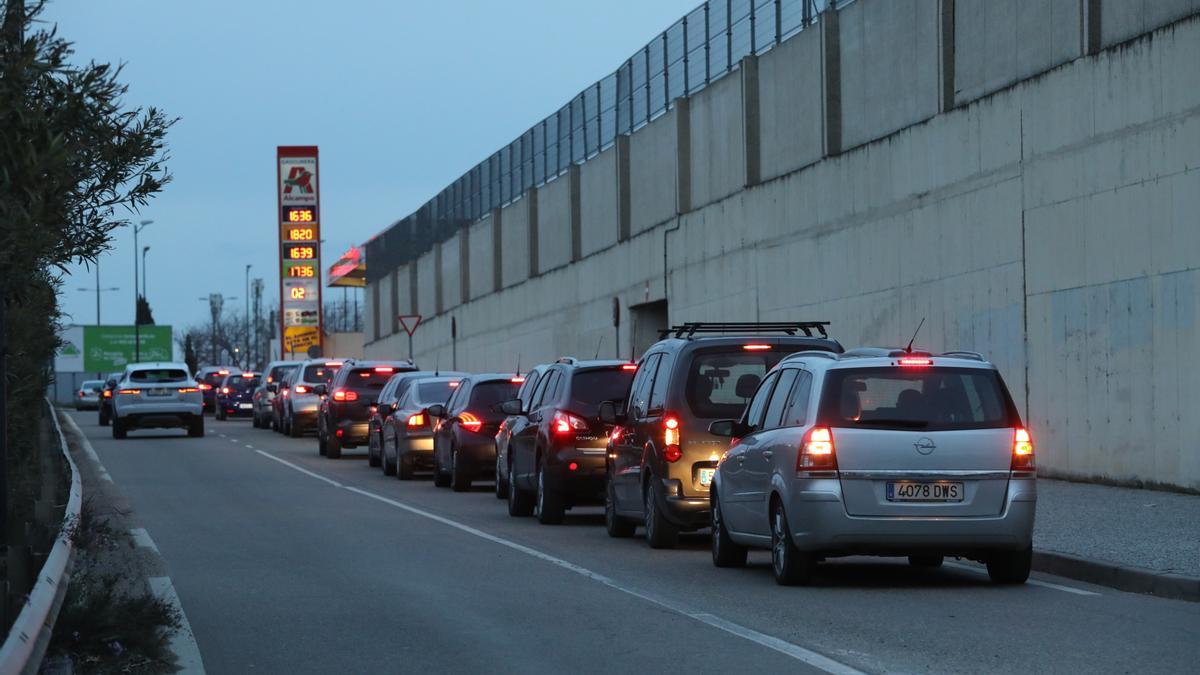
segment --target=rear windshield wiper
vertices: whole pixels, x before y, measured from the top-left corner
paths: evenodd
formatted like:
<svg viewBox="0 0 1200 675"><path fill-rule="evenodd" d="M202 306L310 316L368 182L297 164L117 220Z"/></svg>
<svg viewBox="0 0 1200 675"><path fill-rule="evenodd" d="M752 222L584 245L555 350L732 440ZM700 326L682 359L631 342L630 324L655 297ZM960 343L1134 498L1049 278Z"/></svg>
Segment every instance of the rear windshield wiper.
<svg viewBox="0 0 1200 675"><path fill-rule="evenodd" d="M862 425L897 426L916 429L921 428L925 428L929 426L929 422L917 420L889 419L861 419L855 421L855 424Z"/></svg>

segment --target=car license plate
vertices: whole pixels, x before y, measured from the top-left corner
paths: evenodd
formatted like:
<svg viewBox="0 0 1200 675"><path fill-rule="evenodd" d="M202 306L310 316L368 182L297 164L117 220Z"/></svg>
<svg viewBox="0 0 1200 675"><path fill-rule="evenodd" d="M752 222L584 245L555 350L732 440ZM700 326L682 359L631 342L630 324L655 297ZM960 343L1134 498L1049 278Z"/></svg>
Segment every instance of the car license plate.
<svg viewBox="0 0 1200 675"><path fill-rule="evenodd" d="M700 468L698 471L699 484L703 487L707 487L710 485L715 472L715 468Z"/></svg>
<svg viewBox="0 0 1200 675"><path fill-rule="evenodd" d="M146 392L147 396L154 397L164 397L170 395L170 390L166 389L147 389Z"/></svg>
<svg viewBox="0 0 1200 675"><path fill-rule="evenodd" d="M962 502L964 493L962 482L930 482L908 481L896 481L886 483L886 494L888 501L935 502Z"/></svg>
<svg viewBox="0 0 1200 675"><path fill-rule="evenodd" d="M239 409L251 409L254 405L250 403L240 403L239 405Z"/></svg>

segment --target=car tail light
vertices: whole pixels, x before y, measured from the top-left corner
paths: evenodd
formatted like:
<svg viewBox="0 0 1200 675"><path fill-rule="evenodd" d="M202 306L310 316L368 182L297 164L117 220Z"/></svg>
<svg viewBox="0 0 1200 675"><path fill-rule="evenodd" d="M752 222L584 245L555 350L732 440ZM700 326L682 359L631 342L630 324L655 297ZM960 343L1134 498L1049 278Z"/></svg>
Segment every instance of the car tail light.
<svg viewBox="0 0 1200 675"><path fill-rule="evenodd" d="M325 362L324 365L326 367L339 367L343 365L343 363L341 362Z"/></svg>
<svg viewBox="0 0 1200 675"><path fill-rule="evenodd" d="M338 429L336 430L335 431L335 436L339 438L343 437L344 433L344 429Z"/></svg>
<svg viewBox="0 0 1200 675"><path fill-rule="evenodd" d="M180 393L195 393L201 390L197 387L185 387L183 388L179 388L178 391Z"/></svg>
<svg viewBox="0 0 1200 675"><path fill-rule="evenodd" d="M220 370L216 372L218 373L216 374L223 376L227 375L231 372L227 370Z"/></svg>
<svg viewBox="0 0 1200 675"><path fill-rule="evenodd" d="M578 463L574 462L570 462L567 467L569 471L577 471L579 467Z"/></svg>
<svg viewBox="0 0 1200 675"><path fill-rule="evenodd" d="M800 452L797 456L796 472L831 471L837 471L837 465L834 441L831 428L826 427L814 427L805 434Z"/></svg>
<svg viewBox="0 0 1200 675"><path fill-rule="evenodd" d="M481 419L469 412L462 412L459 417L462 426L472 433L476 433L481 430L483 423Z"/></svg>
<svg viewBox="0 0 1200 675"><path fill-rule="evenodd" d="M118 393L122 395L137 395L142 393L142 390L137 388L129 388L125 389L121 389Z"/></svg>
<svg viewBox="0 0 1200 675"><path fill-rule="evenodd" d="M743 345L743 349L747 351L765 351L771 349L771 346L767 344L747 344Z"/></svg>
<svg viewBox="0 0 1200 675"><path fill-rule="evenodd" d="M205 383L200 383L198 386L200 389L205 391L213 389L213 385Z"/></svg>
<svg viewBox="0 0 1200 675"><path fill-rule="evenodd" d="M525 382L525 377L521 376L515 376L509 379L511 383L521 384Z"/></svg>
<svg viewBox="0 0 1200 675"><path fill-rule="evenodd" d="M337 389L332 394L332 400L339 402L353 402L358 400L358 393L352 390L344 389Z"/></svg>
<svg viewBox="0 0 1200 675"><path fill-rule="evenodd" d="M925 367L933 365L933 360L929 358L913 357L903 357L898 360L898 364L903 367Z"/></svg>
<svg viewBox="0 0 1200 675"><path fill-rule="evenodd" d="M665 449L663 455L668 462L675 462L682 458L682 453L680 445L680 422L678 418L670 414L665 414L663 420Z"/></svg>
<svg viewBox="0 0 1200 675"><path fill-rule="evenodd" d="M408 427L421 427L426 425L426 416L422 413L416 413L408 417L407 424Z"/></svg>
<svg viewBox="0 0 1200 675"><path fill-rule="evenodd" d="M578 432L588 432L589 426L585 419L564 411L556 411L551 422L551 429L556 436L561 436L572 435Z"/></svg>
<svg viewBox="0 0 1200 675"><path fill-rule="evenodd" d="M375 373L394 373L395 369L393 367L383 366L373 368Z"/></svg>
<svg viewBox="0 0 1200 675"><path fill-rule="evenodd" d="M107 398L111 398L112 396L112 391L107 389L103 391L103 397Z"/></svg>
<svg viewBox="0 0 1200 675"><path fill-rule="evenodd" d="M461 381L451 381L446 384L448 384L450 388L456 388L460 385Z"/></svg>
<svg viewBox="0 0 1200 675"><path fill-rule="evenodd" d="M294 393L301 394L311 393L311 388L304 385L296 385L293 389Z"/></svg>
<svg viewBox="0 0 1200 675"><path fill-rule="evenodd" d="M231 391L229 387L222 387L220 391L223 395L228 395Z"/></svg>
<svg viewBox="0 0 1200 675"><path fill-rule="evenodd" d="M1011 466L1012 471L1032 474L1036 470L1034 445L1027 429L1019 427L1014 430L1014 436Z"/></svg>
<svg viewBox="0 0 1200 675"><path fill-rule="evenodd" d="M621 369L625 371L635 371L638 369L638 365L635 363L622 364Z"/></svg>

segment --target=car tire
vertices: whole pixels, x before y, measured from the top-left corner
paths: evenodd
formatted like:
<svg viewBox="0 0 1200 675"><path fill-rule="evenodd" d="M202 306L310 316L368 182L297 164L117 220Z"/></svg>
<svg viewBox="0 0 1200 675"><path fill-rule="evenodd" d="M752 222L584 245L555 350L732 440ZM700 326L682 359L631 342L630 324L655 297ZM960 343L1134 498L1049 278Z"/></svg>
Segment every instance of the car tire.
<svg viewBox="0 0 1200 675"><path fill-rule="evenodd" d="M272 414L270 425L271 430L277 433L281 431L278 419Z"/></svg>
<svg viewBox="0 0 1200 675"><path fill-rule="evenodd" d="M437 457L435 450L434 463L434 468L433 477L435 487L445 488L450 486L450 474L442 472L440 461Z"/></svg>
<svg viewBox="0 0 1200 675"><path fill-rule="evenodd" d="M508 512L511 517L528 517L532 515L534 511L534 495L519 488L511 476L508 482L508 489L507 502Z"/></svg>
<svg viewBox="0 0 1200 675"><path fill-rule="evenodd" d="M99 426L108 426L110 422L109 416L102 407L98 415Z"/></svg>
<svg viewBox="0 0 1200 675"><path fill-rule="evenodd" d="M776 500L773 504L771 516L772 548L772 569L776 582L781 585L789 586L806 585L810 583L817 560L813 554L798 550L793 541L782 502Z"/></svg>
<svg viewBox="0 0 1200 675"><path fill-rule="evenodd" d="M340 459L342 455L342 444L340 439L335 435L326 434L325 439L325 456L330 459Z"/></svg>
<svg viewBox="0 0 1200 675"><path fill-rule="evenodd" d="M500 468L500 457L497 452L497 458L495 464L495 497L502 500L507 498L507 481L503 480Z"/></svg>
<svg viewBox="0 0 1200 675"><path fill-rule="evenodd" d="M222 421L226 420L226 415L223 408L218 407L215 412L215 419L218 421Z"/></svg>
<svg viewBox="0 0 1200 675"><path fill-rule="evenodd" d="M650 547L656 549L671 549L677 547L679 535L679 528L666 519L658 505L657 492L654 487L655 479L651 476L644 491L645 536Z"/></svg>
<svg viewBox="0 0 1200 675"><path fill-rule="evenodd" d="M464 462L459 462L459 451L455 448L451 448L451 481L450 486L453 491L458 492L465 492L471 489L472 481L469 468Z"/></svg>
<svg viewBox="0 0 1200 675"><path fill-rule="evenodd" d="M398 479L404 481L412 480L414 475L414 459L411 453L399 454L399 450L397 449L398 456L396 462L396 474Z"/></svg>
<svg viewBox="0 0 1200 675"><path fill-rule="evenodd" d="M535 512L538 522L545 525L554 525L562 523L565 515L565 506L563 495L546 484L544 462L540 462L538 467L537 480L536 505Z"/></svg>
<svg viewBox="0 0 1200 675"><path fill-rule="evenodd" d="M987 559L986 564L988 573L993 583L1011 585L1026 583L1030 573L1032 560L1032 547L1018 551L1006 551L994 553Z"/></svg>
<svg viewBox="0 0 1200 675"><path fill-rule="evenodd" d="M605 499L605 526L607 534L613 538L629 538L635 534L637 525L632 521L617 514L614 488L611 479L606 482Z"/></svg>
<svg viewBox="0 0 1200 675"><path fill-rule="evenodd" d="M936 555L921 554L908 556L909 563L913 568L934 569L942 567L944 560L944 556Z"/></svg>
<svg viewBox="0 0 1200 675"><path fill-rule="evenodd" d="M123 439L127 438L127 431L125 423L118 417L114 417L112 420L112 437L115 439Z"/></svg>
<svg viewBox="0 0 1200 675"><path fill-rule="evenodd" d="M381 467L383 463L381 459L382 451L376 452L377 444L375 441L375 435L371 432L368 444L368 467L377 468Z"/></svg>
<svg viewBox="0 0 1200 675"><path fill-rule="evenodd" d="M717 492L713 491L711 495L711 548L713 565L720 568L734 568L743 567L747 564L748 548L735 542L730 536L723 517Z"/></svg>
<svg viewBox="0 0 1200 675"><path fill-rule="evenodd" d="M382 465L383 474L386 476L392 476L397 474L399 467L398 461L396 457L391 457L390 462L381 433L380 444L380 462Z"/></svg>
<svg viewBox="0 0 1200 675"><path fill-rule="evenodd" d="M289 420L287 424L287 433L289 437L296 438L300 438L303 434L303 427L295 420Z"/></svg>
<svg viewBox="0 0 1200 675"><path fill-rule="evenodd" d="M191 417L187 428L189 437L199 438L205 436L204 425L204 420L203 415Z"/></svg>

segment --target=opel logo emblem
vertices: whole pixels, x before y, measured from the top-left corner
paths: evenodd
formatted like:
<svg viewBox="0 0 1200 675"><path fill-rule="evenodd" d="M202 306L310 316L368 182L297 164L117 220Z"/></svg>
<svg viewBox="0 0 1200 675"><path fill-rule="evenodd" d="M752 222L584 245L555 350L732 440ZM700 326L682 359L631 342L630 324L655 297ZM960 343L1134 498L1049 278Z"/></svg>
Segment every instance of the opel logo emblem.
<svg viewBox="0 0 1200 675"><path fill-rule="evenodd" d="M922 437L913 444L917 452L923 455L928 455L932 453L936 447L935 443L929 437Z"/></svg>

